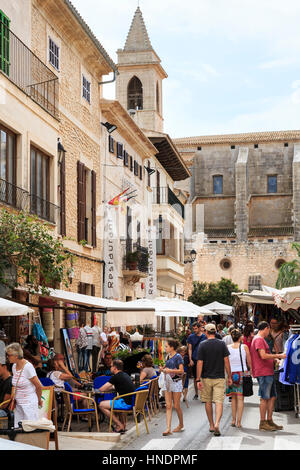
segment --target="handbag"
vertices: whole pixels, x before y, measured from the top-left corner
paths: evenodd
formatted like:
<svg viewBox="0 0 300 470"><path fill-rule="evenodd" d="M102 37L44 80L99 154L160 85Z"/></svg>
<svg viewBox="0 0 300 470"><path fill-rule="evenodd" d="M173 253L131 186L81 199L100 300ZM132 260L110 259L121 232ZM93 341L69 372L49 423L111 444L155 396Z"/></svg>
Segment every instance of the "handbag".
<svg viewBox="0 0 300 470"><path fill-rule="evenodd" d="M241 363L243 374L243 386L242 384L243 390L243 396L248 397L253 395L253 381L251 376L250 375L248 376L245 375L244 370L241 352L241 345L240 343L239 350Z"/></svg>
<svg viewBox="0 0 300 470"><path fill-rule="evenodd" d="M16 401L15 399L17 386L19 382L21 375L25 366L27 362L23 365L23 366L21 370L17 381L15 387L12 387L12 395L10 403L8 407L8 409L10 412L14 411L14 410L16 406Z"/></svg>

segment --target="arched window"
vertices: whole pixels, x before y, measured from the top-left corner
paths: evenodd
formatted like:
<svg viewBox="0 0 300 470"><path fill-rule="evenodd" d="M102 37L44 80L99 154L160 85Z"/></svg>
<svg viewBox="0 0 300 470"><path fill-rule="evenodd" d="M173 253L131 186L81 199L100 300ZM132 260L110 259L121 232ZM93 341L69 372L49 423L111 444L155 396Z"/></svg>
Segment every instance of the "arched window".
<svg viewBox="0 0 300 470"><path fill-rule="evenodd" d="M157 81L156 88L156 102L157 112L160 113L160 95L159 88L159 84Z"/></svg>
<svg viewBox="0 0 300 470"><path fill-rule="evenodd" d="M130 81L128 85L128 110L131 109L136 109L140 110L143 109L143 89L141 81L135 76L130 80Z"/></svg>

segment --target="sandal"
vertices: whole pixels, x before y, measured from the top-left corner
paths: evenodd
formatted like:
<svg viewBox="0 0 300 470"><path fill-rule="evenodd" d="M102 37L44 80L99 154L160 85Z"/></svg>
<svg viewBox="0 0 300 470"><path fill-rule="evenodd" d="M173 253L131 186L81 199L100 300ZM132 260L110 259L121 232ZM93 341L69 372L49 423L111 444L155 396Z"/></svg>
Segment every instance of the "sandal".
<svg viewBox="0 0 300 470"><path fill-rule="evenodd" d="M174 434L170 431L166 431L161 434L164 436L166 436Z"/></svg>
<svg viewBox="0 0 300 470"><path fill-rule="evenodd" d="M220 429L215 429L214 434L214 436L221 436L221 434L219 430Z"/></svg>
<svg viewBox="0 0 300 470"><path fill-rule="evenodd" d="M185 428L183 427L178 426L177 428L173 429L172 433L173 432L176 433L185 431Z"/></svg>

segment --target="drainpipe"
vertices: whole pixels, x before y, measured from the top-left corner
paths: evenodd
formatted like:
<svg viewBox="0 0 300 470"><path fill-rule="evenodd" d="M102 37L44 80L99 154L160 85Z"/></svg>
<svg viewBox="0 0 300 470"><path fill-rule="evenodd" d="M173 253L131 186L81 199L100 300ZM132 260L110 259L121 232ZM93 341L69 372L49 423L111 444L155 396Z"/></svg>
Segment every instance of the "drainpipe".
<svg viewBox="0 0 300 470"><path fill-rule="evenodd" d="M97 83L100 85L102 85L112 83L116 80L117 73L118 74L120 73L116 70L114 70L113 72L114 76L113 74L113 79L111 80L106 81L102 82Z"/></svg>

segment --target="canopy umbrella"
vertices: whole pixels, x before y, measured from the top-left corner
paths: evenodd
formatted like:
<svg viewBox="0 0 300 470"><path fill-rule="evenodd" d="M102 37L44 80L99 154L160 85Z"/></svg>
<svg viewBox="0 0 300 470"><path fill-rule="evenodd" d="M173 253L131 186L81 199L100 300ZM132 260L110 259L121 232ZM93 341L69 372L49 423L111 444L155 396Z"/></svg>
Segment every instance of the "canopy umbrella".
<svg viewBox="0 0 300 470"><path fill-rule="evenodd" d="M236 293L232 293L232 295L238 297L242 302L247 303L251 303L266 304L270 304L274 305L274 300L272 295L267 292L265 292L257 290L253 290L251 293L246 292Z"/></svg>
<svg viewBox="0 0 300 470"><path fill-rule="evenodd" d="M216 313L214 314L227 315L232 315L233 310L232 306L231 306L217 302L218 301L216 301L203 306L206 308Z"/></svg>
<svg viewBox="0 0 300 470"><path fill-rule="evenodd" d="M285 288L273 294L274 301L275 305L285 311L289 310L290 309L297 310L300 306L300 286L297 286L293 287Z"/></svg>
<svg viewBox="0 0 300 470"><path fill-rule="evenodd" d="M28 313L32 313L34 310L25 305L19 304L15 302L2 298L0 298L0 316L18 316L25 315Z"/></svg>
<svg viewBox="0 0 300 470"><path fill-rule="evenodd" d="M191 302L182 300L175 298L161 297L157 297L154 299L140 299L125 303L133 308L139 308L143 307L154 308L156 316L162 316L169 317L173 316L180 317L196 317L200 314L205 315L215 315L215 313L210 310L206 308L202 307L196 305Z"/></svg>

